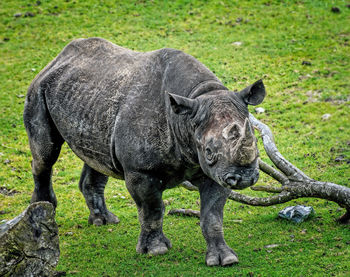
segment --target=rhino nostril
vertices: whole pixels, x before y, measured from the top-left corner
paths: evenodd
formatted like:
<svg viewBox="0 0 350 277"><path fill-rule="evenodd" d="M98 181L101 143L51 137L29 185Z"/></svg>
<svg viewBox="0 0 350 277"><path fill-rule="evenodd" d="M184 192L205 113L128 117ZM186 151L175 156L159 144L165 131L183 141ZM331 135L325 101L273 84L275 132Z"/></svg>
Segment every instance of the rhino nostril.
<svg viewBox="0 0 350 277"><path fill-rule="evenodd" d="M259 177L259 173L255 174L256 175L252 178L253 180L253 184L254 184L258 181Z"/></svg>

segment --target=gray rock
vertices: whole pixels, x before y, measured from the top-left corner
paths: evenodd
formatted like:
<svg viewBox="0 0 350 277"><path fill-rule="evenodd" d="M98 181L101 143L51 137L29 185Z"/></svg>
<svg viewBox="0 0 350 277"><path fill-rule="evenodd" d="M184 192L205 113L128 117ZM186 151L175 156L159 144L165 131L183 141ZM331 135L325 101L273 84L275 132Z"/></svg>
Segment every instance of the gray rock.
<svg viewBox="0 0 350 277"><path fill-rule="evenodd" d="M261 107L256 107L258 108L255 108L256 113L259 114L266 112L265 111L265 109Z"/></svg>
<svg viewBox="0 0 350 277"><path fill-rule="evenodd" d="M290 206L285 208L279 212L278 216L285 219L298 223L300 223L302 222L314 214L314 210L311 206L297 205L295 206Z"/></svg>
<svg viewBox="0 0 350 277"><path fill-rule="evenodd" d="M322 115L322 120L326 120L330 119L331 115L332 114L327 114L329 113Z"/></svg>
<svg viewBox="0 0 350 277"><path fill-rule="evenodd" d="M279 244L269 244L271 245L266 245L263 247L268 248L274 248L279 247Z"/></svg>
<svg viewBox="0 0 350 277"><path fill-rule="evenodd" d="M232 45L236 46L240 46L244 43L243 42L237 41L235 42L233 42Z"/></svg>
<svg viewBox="0 0 350 277"><path fill-rule="evenodd" d="M54 269L58 262L60 253L59 248L58 227L54 219L55 214L54 209L52 204L48 202L37 202L32 204L22 213L13 219L6 222L0 226L0 276L53 276L55 272Z"/></svg>

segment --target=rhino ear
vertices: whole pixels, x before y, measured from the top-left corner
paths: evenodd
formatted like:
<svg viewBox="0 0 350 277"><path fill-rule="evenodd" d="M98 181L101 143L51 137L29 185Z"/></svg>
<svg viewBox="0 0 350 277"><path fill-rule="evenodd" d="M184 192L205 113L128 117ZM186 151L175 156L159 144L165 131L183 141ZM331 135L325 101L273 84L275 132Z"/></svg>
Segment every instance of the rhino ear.
<svg viewBox="0 0 350 277"><path fill-rule="evenodd" d="M265 88L262 80L258 80L253 84L247 87L238 93L239 97L248 105L257 105L261 103L263 101L266 94Z"/></svg>
<svg viewBox="0 0 350 277"><path fill-rule="evenodd" d="M198 106L198 102L196 100L188 98L173 94L169 93L168 94L170 102L170 105L174 113L178 114L183 115L187 114L188 115L194 114L197 110Z"/></svg>

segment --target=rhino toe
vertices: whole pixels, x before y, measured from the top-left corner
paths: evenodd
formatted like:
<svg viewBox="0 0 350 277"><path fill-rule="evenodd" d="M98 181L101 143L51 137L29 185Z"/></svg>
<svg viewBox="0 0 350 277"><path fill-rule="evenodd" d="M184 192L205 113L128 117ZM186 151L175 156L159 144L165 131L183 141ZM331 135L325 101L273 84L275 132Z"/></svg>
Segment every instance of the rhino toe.
<svg viewBox="0 0 350 277"><path fill-rule="evenodd" d="M221 265L224 266L230 265L238 263L238 257L236 255L232 254L230 255L229 255L223 258L221 262Z"/></svg>
<svg viewBox="0 0 350 277"><path fill-rule="evenodd" d="M117 224L120 222L119 218L112 213L108 211L108 213L104 215L98 214L100 215L90 214L88 221L89 224L94 224L92 225L99 226L109 224Z"/></svg>
<svg viewBox="0 0 350 277"><path fill-rule="evenodd" d="M88 223L95 225L95 226L99 226L103 225L103 220L100 218L96 218L88 221L90 222Z"/></svg>
<svg viewBox="0 0 350 277"><path fill-rule="evenodd" d="M118 224L120 221L118 217L112 213L108 211L108 215L106 219L106 224Z"/></svg>
<svg viewBox="0 0 350 277"><path fill-rule="evenodd" d="M206 260L206 265L209 266L215 266L220 264L219 257L218 255L207 255Z"/></svg>
<svg viewBox="0 0 350 277"><path fill-rule="evenodd" d="M212 248L208 250L206 257L206 265L209 266L216 266L220 265L223 266L227 266L232 265L238 263L238 258L234 251L226 245L222 245L220 246L212 247Z"/></svg>
<svg viewBox="0 0 350 277"><path fill-rule="evenodd" d="M160 255L165 254L168 250L169 249L165 246L157 246L159 247L155 247L149 250L148 253L148 254L153 255Z"/></svg>
<svg viewBox="0 0 350 277"><path fill-rule="evenodd" d="M138 243L136 248L137 252L142 253L147 253L151 255L159 255L164 254L172 247L171 242L167 239L163 233L155 233L151 232L149 233L140 235Z"/></svg>

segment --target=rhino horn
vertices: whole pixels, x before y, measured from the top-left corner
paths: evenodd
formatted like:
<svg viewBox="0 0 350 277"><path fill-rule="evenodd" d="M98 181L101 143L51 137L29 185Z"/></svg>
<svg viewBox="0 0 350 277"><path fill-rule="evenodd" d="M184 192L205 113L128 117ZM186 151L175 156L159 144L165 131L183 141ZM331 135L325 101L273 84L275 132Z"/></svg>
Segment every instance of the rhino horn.
<svg viewBox="0 0 350 277"><path fill-rule="evenodd" d="M248 147L246 146L251 146L254 142L254 138L252 130L251 125L248 119L246 119L243 128L243 135L241 141L243 146Z"/></svg>
<svg viewBox="0 0 350 277"><path fill-rule="evenodd" d="M248 119L246 119L244 124L243 131L244 129L243 134L239 144L236 150L236 157L240 165L247 165L251 163L255 160L256 156L256 151L255 138L254 138L252 130L251 125Z"/></svg>

